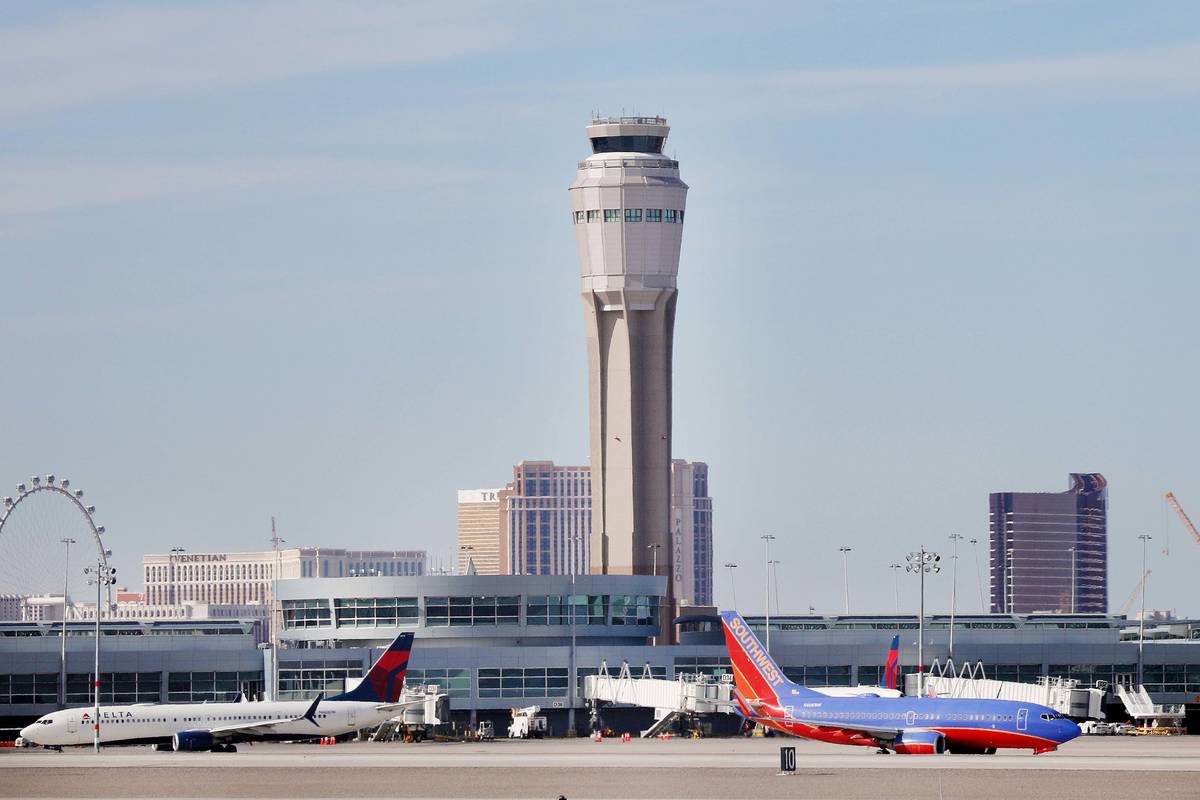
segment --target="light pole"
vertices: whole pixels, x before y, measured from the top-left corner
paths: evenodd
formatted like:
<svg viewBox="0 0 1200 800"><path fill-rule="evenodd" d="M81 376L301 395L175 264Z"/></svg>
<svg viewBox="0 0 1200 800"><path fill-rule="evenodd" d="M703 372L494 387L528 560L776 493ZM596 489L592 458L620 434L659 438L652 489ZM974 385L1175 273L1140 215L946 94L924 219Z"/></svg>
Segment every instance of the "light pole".
<svg viewBox="0 0 1200 800"><path fill-rule="evenodd" d="M956 597L957 565L958 557L957 553L958 541L965 537L956 533L949 536L953 543L952 562L952 593L949 635L948 656L948 660L952 661L954 656L954 630L956 610Z"/></svg>
<svg viewBox="0 0 1200 800"><path fill-rule="evenodd" d="M738 567L738 564L731 562L727 562L723 565L729 569L731 583L732 599L732 606L733 610L737 610L736 591L736 585L734 575L734 569Z"/></svg>
<svg viewBox="0 0 1200 800"><path fill-rule="evenodd" d="M1147 543L1152 537L1146 534L1138 535L1143 544L1142 574L1143 578L1141 586L1141 609L1139 615L1138 662L1138 686L1142 687L1143 683L1144 662L1143 657L1145 612L1145 595L1146 585Z"/></svg>
<svg viewBox="0 0 1200 800"><path fill-rule="evenodd" d="M576 649L577 645L576 632L575 601L577 562L576 558L572 557L570 561L570 568L571 582L570 587L571 597L568 606L570 610L571 635L569 672L570 690L568 713L568 731L575 731L575 709L578 686L578 678L576 674ZM574 556L581 544L582 538L580 534L576 533L566 539L572 543L572 555Z"/></svg>
<svg viewBox="0 0 1200 800"><path fill-rule="evenodd" d="M1077 569L1077 548L1072 546L1069 550L1071 557L1071 599L1070 610L1071 614L1077 613L1076 608L1077 604L1076 597Z"/></svg>
<svg viewBox="0 0 1200 800"><path fill-rule="evenodd" d="M280 643L279 630L282 626L283 622L281 602L278 597L278 585L281 569L281 558L280 545L287 541L277 534L275 517L271 516L271 538L274 554L274 562L271 603L271 649L272 655L271 700L277 700L279 693L279 649Z"/></svg>
<svg viewBox="0 0 1200 800"><path fill-rule="evenodd" d="M894 563L889 565L889 569L893 571L895 588L895 596L896 614L900 615L900 594L899 571L904 567L898 563Z"/></svg>
<svg viewBox="0 0 1200 800"><path fill-rule="evenodd" d="M769 610L770 588L770 557L769 552L770 542L777 537L769 534L764 534L759 537L764 541L765 553L766 578L765 585L765 621L766 637L765 644L768 655L770 652L770 615Z"/></svg>
<svg viewBox="0 0 1200 800"><path fill-rule="evenodd" d="M919 550L909 553L906 557L907 563L906 571L917 574L920 580L920 602L918 648L918 697L924 697L924 668L923 645L924 640L923 627L925 614L924 601L925 597L924 586L926 573L936 573L941 571L938 565L940 558L938 554L926 551L922 545Z"/></svg>
<svg viewBox="0 0 1200 800"><path fill-rule="evenodd" d="M91 567L85 568L84 572L90 576L88 581L89 585L95 584L97 592L95 627L94 673L93 678L94 712L93 726L94 734L94 751L98 753L100 748L100 653L101 618L100 610L104 588L115 583L116 570L107 566L105 560L99 560L95 568Z"/></svg>
<svg viewBox="0 0 1200 800"><path fill-rule="evenodd" d="M987 613L984 603L984 598L982 590L981 571L980 573L978 554L978 538L972 538L969 541L973 548L975 564L975 569L977 577L977 588L979 597L980 613Z"/></svg>
<svg viewBox="0 0 1200 800"><path fill-rule="evenodd" d="M68 614L69 556L70 545L77 542L72 538L64 538L59 541L65 545L64 568L63 617L60 629L60 669L59 692L59 708L65 708L66 702L66 684L67 680L66 659L66 626Z"/></svg>
<svg viewBox="0 0 1200 800"><path fill-rule="evenodd" d="M847 546L841 546L838 551L842 554L843 566L843 581L844 585L843 589L844 601L844 614L849 615L849 601L848 578L848 553L852 551L852 548Z"/></svg>
<svg viewBox="0 0 1200 800"><path fill-rule="evenodd" d="M774 582L775 588L776 610L778 615L780 612L781 606L779 594L779 584L777 571L777 567L781 562L780 560L774 559L769 562L771 567L772 575Z"/></svg>
<svg viewBox="0 0 1200 800"><path fill-rule="evenodd" d="M1005 552L1006 558L1005 581L1007 585L1005 595L1005 601L1006 613L1010 614L1014 613L1015 605L1013 595L1015 588L1015 557L1013 548L1007 548Z"/></svg>
<svg viewBox="0 0 1200 800"><path fill-rule="evenodd" d="M663 546L660 544L650 544L646 547L652 550L652 571L655 576L657 576L657 558L658 550ZM652 638L652 646L657 646L657 635ZM660 625L661 627L662 613L660 608Z"/></svg>
<svg viewBox="0 0 1200 800"><path fill-rule="evenodd" d="M460 553L460 562L462 565L460 570L460 574L466 574L472 563L473 556L471 554L475 549L474 545L462 545L459 547Z"/></svg>

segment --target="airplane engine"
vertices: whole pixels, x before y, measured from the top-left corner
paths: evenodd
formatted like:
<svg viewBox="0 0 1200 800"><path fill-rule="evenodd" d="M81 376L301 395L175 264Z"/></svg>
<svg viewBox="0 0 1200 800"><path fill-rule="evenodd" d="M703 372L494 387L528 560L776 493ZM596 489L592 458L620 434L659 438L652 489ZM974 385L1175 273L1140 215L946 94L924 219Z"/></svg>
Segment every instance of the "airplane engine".
<svg viewBox="0 0 1200 800"><path fill-rule="evenodd" d="M174 751L209 751L213 748L214 738L209 731L199 730L189 730L175 733L172 738L172 746Z"/></svg>
<svg viewBox="0 0 1200 800"><path fill-rule="evenodd" d="M903 731L894 741L895 752L901 754L942 754L945 750L945 737L937 731Z"/></svg>

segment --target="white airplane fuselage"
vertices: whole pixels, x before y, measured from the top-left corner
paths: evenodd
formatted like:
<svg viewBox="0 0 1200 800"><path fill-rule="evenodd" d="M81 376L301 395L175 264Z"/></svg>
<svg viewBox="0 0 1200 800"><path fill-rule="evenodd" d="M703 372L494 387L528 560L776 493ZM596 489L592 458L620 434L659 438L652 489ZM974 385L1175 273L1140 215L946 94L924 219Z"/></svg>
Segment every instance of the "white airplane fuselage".
<svg viewBox="0 0 1200 800"><path fill-rule="evenodd" d="M312 738L336 736L377 725L401 712L395 707L380 709L376 702L326 700L319 703L311 719L302 717L312 705L312 701L279 701L220 703L112 705L100 707L100 742L107 745L169 743L179 731L209 731L245 726L245 733L233 729L220 737L227 742ZM89 745L93 743L95 710L89 706L58 711L43 716L20 732L23 738L38 745L53 746Z"/></svg>

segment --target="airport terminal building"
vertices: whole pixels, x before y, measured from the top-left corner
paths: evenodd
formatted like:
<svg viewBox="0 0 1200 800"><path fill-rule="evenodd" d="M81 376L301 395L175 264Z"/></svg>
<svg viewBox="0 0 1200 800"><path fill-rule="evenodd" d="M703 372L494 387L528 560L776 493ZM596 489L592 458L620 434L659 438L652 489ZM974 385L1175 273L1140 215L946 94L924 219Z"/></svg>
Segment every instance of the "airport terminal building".
<svg viewBox="0 0 1200 800"><path fill-rule="evenodd" d="M450 696L455 719L466 723L485 716L504 722L511 707L542 705L556 734L566 732L572 706L583 708L583 700L569 688L605 665L615 673L626 661L635 674L673 679L682 674L727 672L728 660L721 634L702 618L680 625L679 645L655 645L667 576L425 576L301 578L279 584L283 618L278 669L280 699L341 692L347 680L361 677L381 648L402 630L417 634L408 675L410 682L439 684ZM194 702L273 693L274 651L261 643L256 620L116 620L103 622L101 673L103 702ZM989 677L1033 682L1041 675L1062 675L1082 683L1134 681L1138 665L1137 627L1124 618L1099 615L980 615L955 618L955 652L959 661L983 661ZM915 672L917 621L913 616L772 616L772 653L790 678L812 685L878 684L892 635L901 633L901 660L906 672ZM59 622L0 624L0 727L14 727L57 707L60 663ZM1181 621L1149 627L1143 649L1143 681L1157 702L1188 703L1200 696L1200 621ZM68 622L66 703L87 704L94 642L92 624ZM947 658L949 618L931 615L925 622L928 660ZM605 717L647 727L651 710L606 712ZM577 713L577 728L586 726L587 713ZM748 618L761 635L763 618Z"/></svg>

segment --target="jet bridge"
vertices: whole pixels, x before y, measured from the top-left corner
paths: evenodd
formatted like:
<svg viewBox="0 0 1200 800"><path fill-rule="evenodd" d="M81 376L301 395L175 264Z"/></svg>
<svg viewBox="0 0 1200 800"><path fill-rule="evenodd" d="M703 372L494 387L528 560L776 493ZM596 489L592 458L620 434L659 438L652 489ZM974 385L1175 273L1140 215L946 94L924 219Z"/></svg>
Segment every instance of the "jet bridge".
<svg viewBox="0 0 1200 800"><path fill-rule="evenodd" d="M634 677L628 663L624 661L616 677L610 674L606 663L602 662L599 673L584 677L583 697L590 703L603 702L620 705L655 708L655 724L640 733L643 738L654 737L681 716L716 713L734 713L733 684L731 675L722 675L717 681L703 673L679 675L676 680L652 678L649 665L644 666L639 677Z"/></svg>
<svg viewBox="0 0 1200 800"><path fill-rule="evenodd" d="M935 661L924 680L926 695L935 697L981 699L997 699L1041 704L1072 718L1104 719L1103 706L1105 686L1090 688L1080 687L1077 680L1058 677L1040 676L1035 684L987 679L983 662L963 664L956 673L952 660L945 664ZM905 675L906 694L913 696L917 694L917 674Z"/></svg>
<svg viewBox="0 0 1200 800"><path fill-rule="evenodd" d="M1117 684L1116 693L1130 715L1140 727L1163 728L1179 728L1183 726L1185 710L1183 705L1160 705L1154 703L1144 686L1138 686L1136 691L1123 685Z"/></svg>

